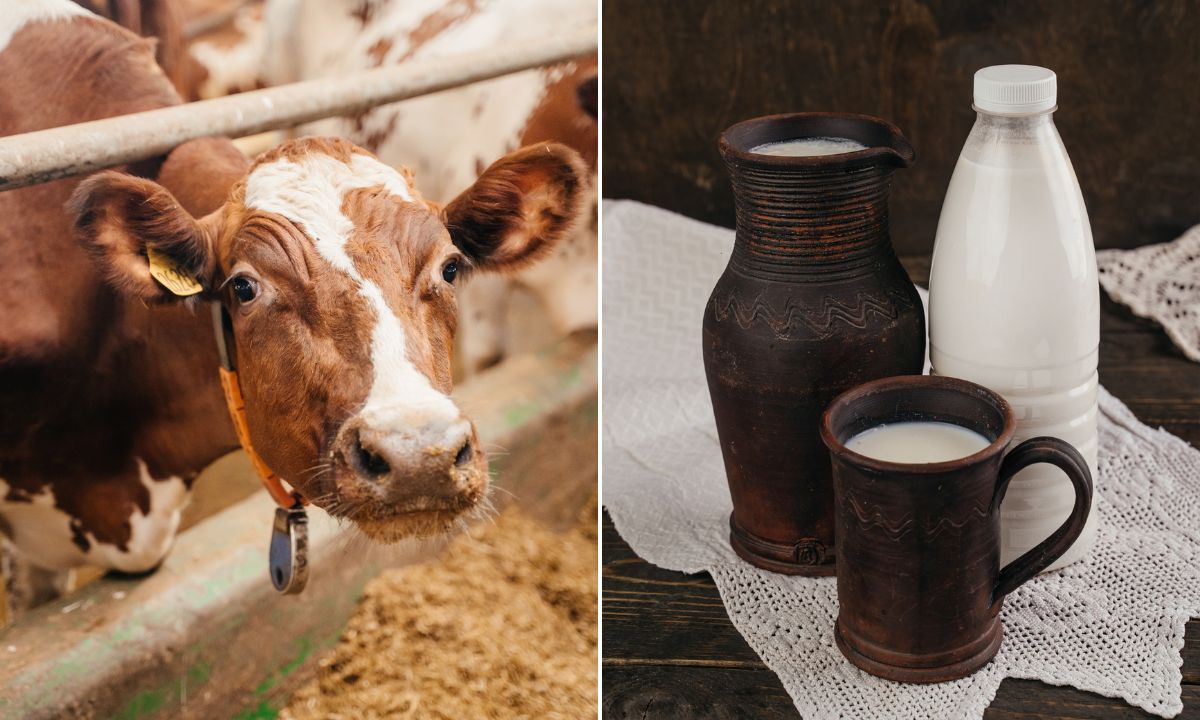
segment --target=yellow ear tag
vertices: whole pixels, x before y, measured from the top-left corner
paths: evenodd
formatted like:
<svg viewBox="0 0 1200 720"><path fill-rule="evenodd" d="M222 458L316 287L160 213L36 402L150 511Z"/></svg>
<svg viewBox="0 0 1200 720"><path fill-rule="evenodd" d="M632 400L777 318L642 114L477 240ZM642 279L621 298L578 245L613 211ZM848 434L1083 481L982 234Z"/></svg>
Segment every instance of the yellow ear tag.
<svg viewBox="0 0 1200 720"><path fill-rule="evenodd" d="M185 274L174 262L147 246L146 251L151 275L160 283L176 296L189 296L197 294L203 290L203 286L195 279Z"/></svg>

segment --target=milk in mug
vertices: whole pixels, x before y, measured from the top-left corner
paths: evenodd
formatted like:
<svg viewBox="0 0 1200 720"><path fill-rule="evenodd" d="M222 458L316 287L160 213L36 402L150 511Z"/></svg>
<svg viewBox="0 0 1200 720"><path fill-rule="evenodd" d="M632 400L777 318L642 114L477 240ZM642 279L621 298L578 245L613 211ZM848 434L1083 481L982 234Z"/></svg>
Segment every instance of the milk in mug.
<svg viewBox="0 0 1200 720"><path fill-rule="evenodd" d="M971 429L950 423L935 421L905 421L883 424L867 429L854 436L844 444L848 450L873 459L897 463L914 464L938 463L966 458L988 447L991 443L987 438Z"/></svg>
<svg viewBox="0 0 1200 720"><path fill-rule="evenodd" d="M1014 444L1033 436L1054 436L1070 442L1083 455L1096 478L1099 317L1099 292L1094 247L1087 213L1073 167L1052 119L1056 106L1056 76L1049 69L1009 64L982 69L975 74L974 97L977 118L959 158L945 198L937 231L930 278L930 360L935 373L973 381L1002 394L1013 407L1018 423ZM1075 499L1072 485L1061 471L1049 464L1037 464L1019 472L1010 485L1001 510L1001 562L1008 563L1046 538L1069 516ZM1082 557L1094 542L1096 513L1092 513L1078 542L1048 569L1060 568Z"/></svg>

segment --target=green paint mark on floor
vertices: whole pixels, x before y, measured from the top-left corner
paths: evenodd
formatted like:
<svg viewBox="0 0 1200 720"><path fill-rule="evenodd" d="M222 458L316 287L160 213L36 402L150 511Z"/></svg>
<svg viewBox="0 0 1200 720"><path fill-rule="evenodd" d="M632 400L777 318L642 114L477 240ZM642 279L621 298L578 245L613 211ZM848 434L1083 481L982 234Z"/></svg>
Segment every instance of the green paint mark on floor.
<svg viewBox="0 0 1200 720"><path fill-rule="evenodd" d="M254 690L255 696L261 696L266 694L282 680L302 666L314 652L314 644L308 636L297 638L298 649L294 658L279 668L279 670L261 682ZM278 715L278 710L271 707L267 700L261 700L257 706L249 708L234 716L233 720L274 720Z"/></svg>
<svg viewBox="0 0 1200 720"><path fill-rule="evenodd" d="M147 690L138 693L114 716L112 720L135 720L156 715L166 707L169 701L174 704L190 688L195 688L207 682L212 674L212 667L208 662L198 661L187 669L184 676L179 679L179 696L174 691L174 687L170 690Z"/></svg>
<svg viewBox="0 0 1200 720"><path fill-rule="evenodd" d="M244 710L233 717L232 720L275 720L278 716L278 711L271 707L266 701L261 701L258 706Z"/></svg>
<svg viewBox="0 0 1200 720"><path fill-rule="evenodd" d="M313 650L313 643L309 637L304 636L297 639L297 643L299 647L297 655L293 660L282 667L279 674L281 678L290 674L300 667L310 656Z"/></svg>
<svg viewBox="0 0 1200 720"><path fill-rule="evenodd" d="M341 637L345 629L345 624L340 624L332 630L328 636L321 640L321 648L326 649L334 647ZM359 594L360 598L363 593L360 590Z"/></svg>
<svg viewBox="0 0 1200 720"><path fill-rule="evenodd" d="M166 694L160 691L143 691L134 696L124 708L114 716L112 720L135 720L153 714L162 708L166 702Z"/></svg>
<svg viewBox="0 0 1200 720"><path fill-rule="evenodd" d="M579 383L582 377L583 369L582 365L576 364L570 367L564 380L564 385L567 387L574 387Z"/></svg>
<svg viewBox="0 0 1200 720"><path fill-rule="evenodd" d="M254 695L262 695L268 692L278 683L300 667L311 655L314 649L314 644L308 636L297 638L298 649L295 657L284 665L275 673L263 680L254 690Z"/></svg>
<svg viewBox="0 0 1200 720"><path fill-rule="evenodd" d="M505 421L508 429L517 428L524 424L537 415L540 409L540 404L535 402L527 402L514 405L505 409Z"/></svg>
<svg viewBox="0 0 1200 720"><path fill-rule="evenodd" d="M211 675L212 669L211 665L203 661L199 661L187 669L186 674L186 682L189 687L195 687L204 684L208 680Z"/></svg>

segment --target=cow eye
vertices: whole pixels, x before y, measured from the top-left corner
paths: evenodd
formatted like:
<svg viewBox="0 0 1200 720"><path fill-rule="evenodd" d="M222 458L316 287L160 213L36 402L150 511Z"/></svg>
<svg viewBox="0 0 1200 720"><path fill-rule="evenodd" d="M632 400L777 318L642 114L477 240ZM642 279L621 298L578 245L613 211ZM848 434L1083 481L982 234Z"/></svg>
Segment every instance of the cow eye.
<svg viewBox="0 0 1200 720"><path fill-rule="evenodd" d="M458 264L456 260L451 260L443 267L442 274L443 279L448 283L452 283L455 281L458 271Z"/></svg>
<svg viewBox="0 0 1200 720"><path fill-rule="evenodd" d="M257 296L258 292L257 283L252 279L245 277L236 277L231 282L233 293L240 303L247 303L253 300Z"/></svg>

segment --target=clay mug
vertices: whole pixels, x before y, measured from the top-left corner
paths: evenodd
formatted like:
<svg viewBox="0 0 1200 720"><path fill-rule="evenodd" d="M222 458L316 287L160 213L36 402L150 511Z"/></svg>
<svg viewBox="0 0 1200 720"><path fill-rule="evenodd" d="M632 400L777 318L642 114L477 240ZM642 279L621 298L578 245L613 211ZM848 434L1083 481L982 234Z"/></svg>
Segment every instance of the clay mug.
<svg viewBox="0 0 1200 720"><path fill-rule="evenodd" d="M875 675L904 682L939 682L965 677L987 663L998 651L1003 636L999 615L1004 597L1051 564L1070 547L1083 530L1091 505L1092 481L1086 460L1068 443L1057 438L1033 437L1008 452L1016 427L1014 412L1002 396L974 383L945 376L899 376L864 383L835 398L822 417L821 435L831 454L835 495L839 610L834 636L841 651L853 664ZM1068 519L1045 540L1001 569L1000 565L1000 505L1012 477L1024 467L1045 462L1064 470L1075 490L1074 506ZM916 464L874 459L847 449L846 443L861 432L878 425L913 421L947 422L979 433L990 443L981 451L955 460Z"/></svg>

